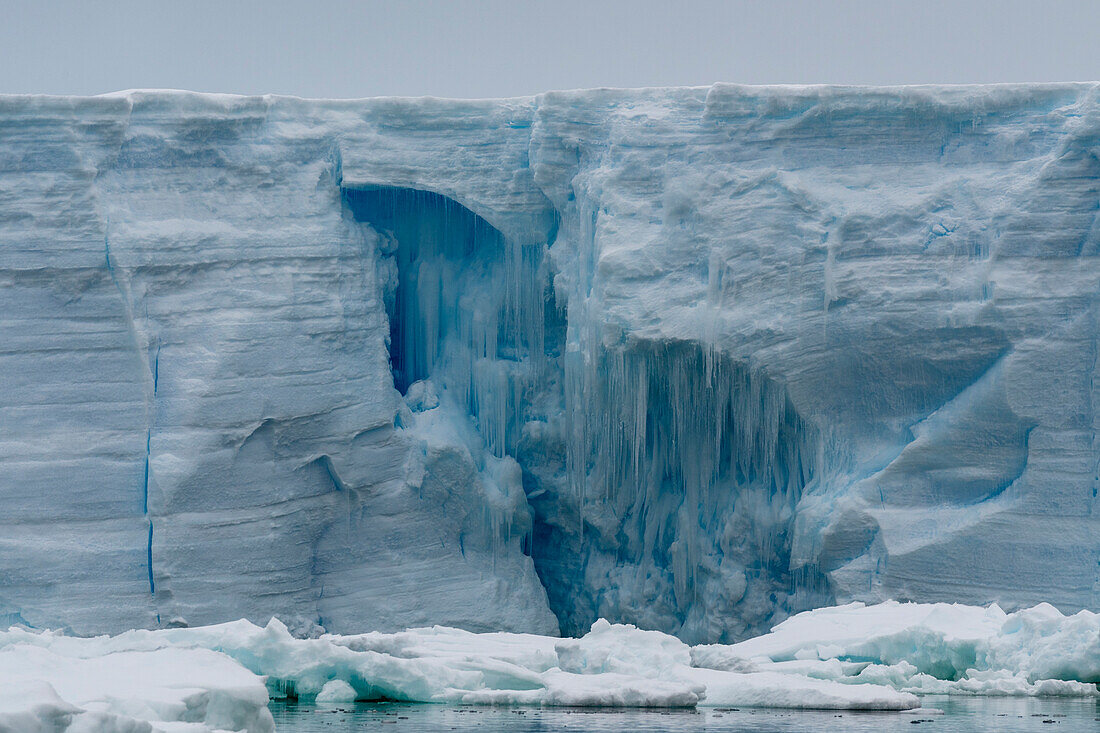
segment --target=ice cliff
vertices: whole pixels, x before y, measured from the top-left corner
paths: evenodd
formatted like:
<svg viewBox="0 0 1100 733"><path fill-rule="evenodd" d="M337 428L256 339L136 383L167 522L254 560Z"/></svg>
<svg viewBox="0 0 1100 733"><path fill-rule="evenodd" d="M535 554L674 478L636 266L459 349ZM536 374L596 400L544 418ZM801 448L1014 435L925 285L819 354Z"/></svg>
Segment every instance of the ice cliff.
<svg viewBox="0 0 1100 733"><path fill-rule="evenodd" d="M331 101L139 91L89 98L0 96L0 621L89 632L281 617L296 631L356 632L438 623L470 629L582 634L598 616L676 634L690 643L737 641L798 611L832 602L902 599L1024 606L1047 600L1065 611L1100 607L1098 312L1100 290L1100 88L1097 84L971 87L744 87L556 92L531 98L477 101L386 99Z"/></svg>

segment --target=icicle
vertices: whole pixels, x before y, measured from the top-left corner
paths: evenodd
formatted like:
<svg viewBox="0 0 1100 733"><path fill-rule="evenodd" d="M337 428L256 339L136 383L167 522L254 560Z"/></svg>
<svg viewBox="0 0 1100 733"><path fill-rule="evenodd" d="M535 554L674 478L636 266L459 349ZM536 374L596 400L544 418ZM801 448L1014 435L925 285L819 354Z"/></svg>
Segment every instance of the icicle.
<svg viewBox="0 0 1100 733"><path fill-rule="evenodd" d="M461 205L436 194L396 189L361 194L357 204L374 226L394 234L398 275L391 322L395 382L400 390L427 376L467 410L493 457L546 462L546 455L520 455L521 430L534 411L532 396L550 397L562 406L536 408L563 415L558 423L565 462L556 497L566 554L614 553L614 561L645 569L636 576L639 598L644 585L665 583L682 619L706 617L693 607L709 574L710 556L731 556L754 574L752 582L785 587L791 510L820 471L823 452L819 438L798 416L781 384L711 345L713 332L703 341L643 341L611 330L598 297L591 297L597 258L598 209L580 210L575 235L580 237L574 295L567 304L568 330L561 343L548 344L547 323L563 317L551 289L545 246L512 241ZM710 298L720 304L732 282L719 261L711 262ZM512 532L497 523L512 520L491 512L493 531ZM739 534L729 538L728 525Z"/></svg>

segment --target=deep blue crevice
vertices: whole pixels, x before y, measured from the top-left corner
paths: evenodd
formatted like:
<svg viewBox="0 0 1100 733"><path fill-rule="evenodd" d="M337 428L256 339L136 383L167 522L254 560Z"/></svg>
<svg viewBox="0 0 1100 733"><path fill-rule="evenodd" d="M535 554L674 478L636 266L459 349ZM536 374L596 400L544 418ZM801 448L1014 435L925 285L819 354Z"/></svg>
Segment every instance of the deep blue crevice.
<svg viewBox="0 0 1100 733"><path fill-rule="evenodd" d="M159 361L162 343L158 339L156 351L154 357L154 361L152 370L153 382L153 389L154 397L157 393L159 382Z"/></svg>
<svg viewBox="0 0 1100 733"><path fill-rule="evenodd" d="M149 508L149 479L150 459L151 437L151 428L147 430L143 479L143 488L142 492L143 504L143 514L147 515Z"/></svg>
<svg viewBox="0 0 1100 733"><path fill-rule="evenodd" d="M142 493L142 513L147 518L148 528L146 546L146 556L147 572L151 596L155 593L152 563L152 551L153 529L151 518L149 518L149 486L152 422L151 416L150 423L147 429L143 472ZM133 321L126 293L116 274L111 256L109 236L109 218L107 224L107 230L104 234L104 245L105 265L116 288L119 292L127 306L127 316L131 333L137 342ZM153 393L154 399L158 388L160 345L159 340L151 369Z"/></svg>
<svg viewBox="0 0 1100 733"><path fill-rule="evenodd" d="M148 519L149 523L147 543L147 569L151 596L155 594L155 586L153 578L152 557L153 526L152 521L148 516L149 512L149 489L152 423L154 417L150 417L150 425L147 430L143 486L143 512ZM159 339L152 366L153 396L155 400L159 384L159 362L161 345Z"/></svg>
<svg viewBox="0 0 1100 733"><path fill-rule="evenodd" d="M155 595L155 585L152 566L153 525L151 519L148 519L148 526L147 551L147 569L149 586L151 595Z"/></svg>

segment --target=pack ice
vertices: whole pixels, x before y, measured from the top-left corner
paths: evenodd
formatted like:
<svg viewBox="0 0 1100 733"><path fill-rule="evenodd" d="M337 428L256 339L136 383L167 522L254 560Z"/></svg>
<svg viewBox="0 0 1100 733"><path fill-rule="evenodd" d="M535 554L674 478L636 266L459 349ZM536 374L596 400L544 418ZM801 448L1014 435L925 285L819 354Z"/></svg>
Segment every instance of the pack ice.
<svg viewBox="0 0 1100 733"><path fill-rule="evenodd" d="M1068 618L1048 604L1008 614L999 608L889 602L872 606L856 603L801 613L779 624L770 633L733 645L690 646L669 634L598 620L584 637L571 639L504 632L478 633L438 626L397 632L295 638L278 619L261 628L245 620L198 628L130 631L113 637L83 638L17 628L0 633L0 730L91 730L109 731L219 729L267 732L272 725L266 697L293 697L325 706L380 699L458 704L679 707L739 706L896 711L920 707L919 694L980 694L1096 697L1100 675L1100 616L1084 610Z"/></svg>
<svg viewBox="0 0 1100 733"><path fill-rule="evenodd" d="M1047 601L1065 613L1100 607L1097 312L1100 242L1100 88L1095 83L958 87L740 87L575 91L504 100L379 99L334 101L137 91L97 97L0 97L0 621L85 634L281 617L295 633L354 632L440 624L471 630L581 635L599 618L672 634L688 643L735 643L809 607L893 599L1023 608Z"/></svg>

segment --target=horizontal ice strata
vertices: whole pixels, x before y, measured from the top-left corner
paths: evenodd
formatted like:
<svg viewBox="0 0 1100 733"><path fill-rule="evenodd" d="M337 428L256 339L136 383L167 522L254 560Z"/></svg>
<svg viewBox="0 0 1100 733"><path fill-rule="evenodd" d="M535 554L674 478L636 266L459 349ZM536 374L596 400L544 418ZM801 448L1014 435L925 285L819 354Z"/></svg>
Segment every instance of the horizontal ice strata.
<svg viewBox="0 0 1100 733"><path fill-rule="evenodd" d="M893 598L1024 608L1045 601L1064 611L1100 608L1099 362L1096 356L1100 233L1100 85L1088 83L939 87L713 87L558 92L507 100L317 100L141 91L98 97L0 96L0 500L0 621L88 634L281 616L295 632L387 630L437 623L473 630L583 635L598 618L668 632L689 643L736 643L810 607Z"/></svg>

